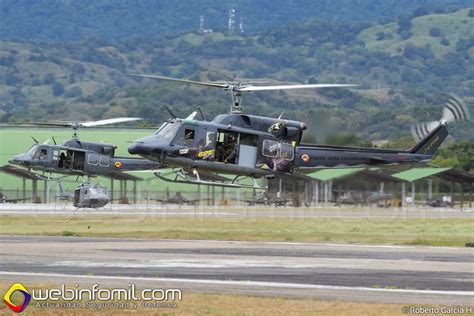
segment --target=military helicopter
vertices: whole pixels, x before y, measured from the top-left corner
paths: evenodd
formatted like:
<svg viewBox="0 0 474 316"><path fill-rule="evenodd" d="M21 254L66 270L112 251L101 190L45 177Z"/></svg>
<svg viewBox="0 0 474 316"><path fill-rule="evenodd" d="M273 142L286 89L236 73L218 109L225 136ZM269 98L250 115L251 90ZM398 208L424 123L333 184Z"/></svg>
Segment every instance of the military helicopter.
<svg viewBox="0 0 474 316"><path fill-rule="evenodd" d="M106 205L110 202L110 198L108 195L106 187L95 184L87 183L82 183L79 187L75 189L74 193L73 204L76 208L98 208L102 207Z"/></svg>
<svg viewBox="0 0 474 316"><path fill-rule="evenodd" d="M73 192L65 191L62 186L61 181L58 180L58 185L60 192L56 197L60 199L68 201L72 201L74 206L77 208L98 208L102 207L106 205L111 201L106 188L97 184L87 183L81 183Z"/></svg>
<svg viewBox="0 0 474 316"><path fill-rule="evenodd" d="M10 159L8 163L19 165L33 170L70 175L85 176L95 176L99 175L106 176L123 171L140 170L147 170L156 168L159 164L149 160L137 158L115 157L115 152L116 146L110 143L90 142L79 140L77 133L77 128L99 126L141 120L141 118L115 118L97 121L85 122L49 123L32 123L31 125L49 126L56 127L71 127L73 131L72 139L66 141L61 145L57 145L53 137L54 145L48 144L41 144L33 137L35 144L26 152L15 156Z"/></svg>
<svg viewBox="0 0 474 316"><path fill-rule="evenodd" d="M355 87L349 84L256 85L249 82L205 82L142 74L129 74L133 76L163 80L223 89L232 92L232 103L229 114L218 115L211 121L191 119L179 119L169 110L171 117L154 134L135 141L128 149L129 153L139 155L147 159L158 162L163 166L179 168L174 179L165 177L156 172L156 176L163 180L174 182L240 187L239 180L242 176L254 178L253 188L258 187L255 178L261 177L272 178L279 175L296 176L311 172L318 168L325 168L351 166L386 165L425 162L430 160L448 134L447 124L454 121L467 120L470 116L462 99L453 96L449 99L440 121L420 125L413 131L421 138L410 150L395 150L372 148L363 148L310 144L301 143L303 132L308 127L304 122L245 114L240 110L243 92L315 88ZM230 174L236 177L231 181L204 181L199 173L214 174Z"/></svg>

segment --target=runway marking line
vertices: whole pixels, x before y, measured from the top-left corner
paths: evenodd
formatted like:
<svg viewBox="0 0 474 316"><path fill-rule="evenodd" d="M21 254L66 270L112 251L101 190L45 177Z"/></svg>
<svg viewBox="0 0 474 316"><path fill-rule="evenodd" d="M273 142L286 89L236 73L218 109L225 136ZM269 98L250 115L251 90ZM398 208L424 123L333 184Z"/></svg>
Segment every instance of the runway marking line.
<svg viewBox="0 0 474 316"><path fill-rule="evenodd" d="M240 281L218 280L196 279L160 278L136 277L114 276L102 276L96 275L92 276L86 275L64 274L46 273L20 272L14 272L0 271L0 275L11 276L25 276L70 278L91 279L120 280L164 282L191 283L200 284L230 285L241 286L270 287L284 288L305 289L336 290L341 290L382 292L399 293L452 295L455 296L470 296L474 297L474 291L454 291L432 290L398 289L373 288L323 285L290 283L265 282L259 281Z"/></svg>

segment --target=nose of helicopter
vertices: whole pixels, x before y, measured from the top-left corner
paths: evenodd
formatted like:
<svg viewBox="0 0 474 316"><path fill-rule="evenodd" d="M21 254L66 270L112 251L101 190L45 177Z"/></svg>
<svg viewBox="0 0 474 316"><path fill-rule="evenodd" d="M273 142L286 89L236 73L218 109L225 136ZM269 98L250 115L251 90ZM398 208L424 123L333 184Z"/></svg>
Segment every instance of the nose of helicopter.
<svg viewBox="0 0 474 316"><path fill-rule="evenodd" d="M145 155L149 155L153 150L154 148L150 143L149 139L148 138L144 138L136 141L128 147L128 152L131 154Z"/></svg>
<svg viewBox="0 0 474 316"><path fill-rule="evenodd" d="M133 144L128 147L128 152L131 154L139 154L143 153L143 147L144 147L142 143L138 142L134 142Z"/></svg>
<svg viewBox="0 0 474 316"><path fill-rule="evenodd" d="M19 154L9 159L8 162L10 164L14 164L18 165L27 164L31 158L29 155L25 154Z"/></svg>

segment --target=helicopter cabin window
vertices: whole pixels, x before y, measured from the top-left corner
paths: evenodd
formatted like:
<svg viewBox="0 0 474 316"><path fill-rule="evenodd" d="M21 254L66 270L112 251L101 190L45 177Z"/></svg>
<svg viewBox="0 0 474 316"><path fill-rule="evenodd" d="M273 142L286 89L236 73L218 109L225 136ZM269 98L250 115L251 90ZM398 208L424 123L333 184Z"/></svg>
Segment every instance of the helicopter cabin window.
<svg viewBox="0 0 474 316"><path fill-rule="evenodd" d="M278 143L275 141L269 140L265 140L263 141L262 152L263 156L269 157L272 158L276 158L278 154Z"/></svg>
<svg viewBox="0 0 474 316"><path fill-rule="evenodd" d="M109 157L105 156L100 156L99 159L99 165L103 167L108 167L109 165Z"/></svg>
<svg viewBox="0 0 474 316"><path fill-rule="evenodd" d="M293 160L294 154L293 146L291 146L291 144L280 143L280 158L287 160Z"/></svg>
<svg viewBox="0 0 474 316"><path fill-rule="evenodd" d="M294 157L294 148L291 144L278 142L270 140L264 140L263 143L262 150L262 154L267 157L273 158L277 158L278 157L283 159L286 160L292 161Z"/></svg>
<svg viewBox="0 0 474 316"><path fill-rule="evenodd" d="M56 162L58 161L59 155L59 150L55 149L54 151L53 149L53 161Z"/></svg>
<svg viewBox="0 0 474 316"><path fill-rule="evenodd" d="M90 154L88 157L87 162L88 164L93 165L97 165L98 163L98 156L93 154Z"/></svg>
<svg viewBox="0 0 474 316"><path fill-rule="evenodd" d="M179 134L177 139L176 144L186 146L191 146L194 144L195 138L195 129L187 126L184 126L181 130Z"/></svg>

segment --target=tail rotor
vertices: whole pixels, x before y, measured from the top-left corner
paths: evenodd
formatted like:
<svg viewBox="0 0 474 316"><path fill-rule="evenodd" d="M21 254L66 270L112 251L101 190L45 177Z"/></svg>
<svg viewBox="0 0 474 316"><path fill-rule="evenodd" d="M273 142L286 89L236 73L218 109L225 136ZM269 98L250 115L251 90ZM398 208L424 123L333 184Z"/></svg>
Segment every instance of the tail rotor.
<svg viewBox="0 0 474 316"><path fill-rule="evenodd" d="M420 123L415 125L411 127L411 132L413 136L417 142L424 138L432 131L441 124L446 125L456 122L468 121L470 119L470 115L467 107L465 103L461 98L454 95L450 95L449 98L444 107L441 119L438 121L433 121Z"/></svg>

